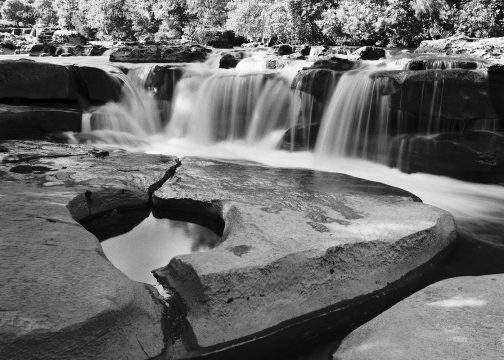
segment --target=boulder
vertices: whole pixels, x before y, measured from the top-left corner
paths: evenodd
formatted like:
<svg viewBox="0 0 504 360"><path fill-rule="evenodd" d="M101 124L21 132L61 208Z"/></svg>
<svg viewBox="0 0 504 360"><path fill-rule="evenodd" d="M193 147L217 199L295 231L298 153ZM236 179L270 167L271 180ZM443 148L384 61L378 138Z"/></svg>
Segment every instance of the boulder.
<svg viewBox="0 0 504 360"><path fill-rule="evenodd" d="M205 61L210 50L198 45L150 45L146 46L140 45L133 45L131 46L123 46L112 50L110 57L110 61L115 62L130 62L134 63L157 62L171 63L196 62Z"/></svg>
<svg viewBox="0 0 504 360"><path fill-rule="evenodd" d="M92 103L106 103L112 101L118 102L121 97L123 82L117 77L103 69L97 67L83 66L75 66L74 69L81 90Z"/></svg>
<svg viewBox="0 0 504 360"><path fill-rule="evenodd" d="M101 56L108 50L110 50L108 48L102 45L90 45L92 46L88 46L84 47L83 55L86 56Z"/></svg>
<svg viewBox="0 0 504 360"><path fill-rule="evenodd" d="M173 258L168 265L153 272L160 283L177 292L186 312L187 334L173 346L185 348L186 357L197 356L267 336L282 329L331 312L343 313L352 307L353 299L374 301L374 296L443 253L455 239L454 219L446 212L422 203L413 195L402 190L344 175L291 169L274 169L253 164L247 165L186 158L176 172L153 196L154 214L175 213L180 217L190 216L201 224L222 233L223 242L212 250Z"/></svg>
<svg viewBox="0 0 504 360"><path fill-rule="evenodd" d="M280 44L282 45L278 45L276 51L276 55L281 56L294 54L292 53L294 52L292 46L288 44Z"/></svg>
<svg viewBox="0 0 504 360"><path fill-rule="evenodd" d="M235 68L237 65L239 61L233 54L224 54L221 58L219 62L219 68L229 69L231 68Z"/></svg>
<svg viewBox="0 0 504 360"><path fill-rule="evenodd" d="M332 58L318 60L314 62L311 66L304 69L325 69L337 71L345 71L350 70L355 67L356 62L346 59L338 57L330 57Z"/></svg>
<svg viewBox="0 0 504 360"><path fill-rule="evenodd" d="M301 55L306 56L306 57L310 56L311 51L311 47L308 45L303 45L300 50Z"/></svg>
<svg viewBox="0 0 504 360"><path fill-rule="evenodd" d="M281 149L291 151L303 151L310 150L314 149L317 139L320 127L320 122L308 122L308 125L298 125L287 130L284 134L281 140L279 147ZM311 118L320 118L321 114L315 113L311 114Z"/></svg>
<svg viewBox="0 0 504 360"><path fill-rule="evenodd" d="M391 95L390 102L391 113L400 115L392 121L392 132L397 133L413 132L420 133L455 132L463 130L476 120L496 120L497 117L488 93L489 84L485 70L465 70L459 69L445 70L433 69L435 70L411 71L384 71L375 73L370 76L376 79L380 79L381 93L385 95Z"/></svg>
<svg viewBox="0 0 504 360"><path fill-rule="evenodd" d="M298 125L288 130L284 136L280 147L286 149L304 149L311 148L314 144L318 131L319 125L325 109L342 74L343 73L331 70L313 68L305 68L297 73L291 85L291 89L295 90L295 95L299 97L300 104L299 111Z"/></svg>
<svg viewBox="0 0 504 360"><path fill-rule="evenodd" d="M130 192L143 193L143 201L135 205L148 208L149 194L166 175L167 170L175 164L173 158L115 151L105 156L89 147L37 142L17 142L3 142L0 167L2 201L0 207L2 226L0 230L0 307L0 352L5 359L101 359L106 360L149 359L161 356L169 346L173 334L169 327L169 311L153 286L132 281L112 265L105 256L97 239L78 224L71 214L75 213L74 198L89 192L95 194L105 189L116 191L115 209L128 203L119 201L122 190L128 200ZM89 206L96 209L93 194Z"/></svg>
<svg viewBox="0 0 504 360"><path fill-rule="evenodd" d="M21 59L22 60L4 60L0 61L0 82L2 85L0 88L0 98L44 99L77 100L79 97L79 90L72 71L66 66Z"/></svg>
<svg viewBox="0 0 504 360"><path fill-rule="evenodd" d="M500 274L476 277L462 277L445 280L431 285L402 301L351 333L344 341L333 356L333 360L394 360L405 359L414 360L435 359L458 360L487 359L502 359L502 343L504 304L501 299L504 288L504 276Z"/></svg>
<svg viewBox="0 0 504 360"><path fill-rule="evenodd" d="M342 75L341 72L326 69L306 68L297 73L291 85L291 89L295 90L296 94L301 97L302 110L310 118L303 122L304 123L320 122L324 110L332 95L333 91L336 87Z"/></svg>
<svg viewBox="0 0 504 360"><path fill-rule="evenodd" d="M81 128L82 115L81 110L74 108L64 104L47 106L23 105L16 105L0 104L0 138L5 139L23 137L41 136L50 133L69 131L79 132Z"/></svg>
<svg viewBox="0 0 504 360"><path fill-rule="evenodd" d="M55 30L52 36L52 41L57 44L69 45L74 46L80 45L81 46L86 45L87 41L86 37L76 31L68 30Z"/></svg>
<svg viewBox="0 0 504 360"><path fill-rule="evenodd" d="M362 60L379 60L386 57L386 54L385 49L377 47L365 46L355 50L352 54L352 56Z"/></svg>
<svg viewBox="0 0 504 360"><path fill-rule="evenodd" d="M151 90L155 93L156 98L161 101L172 101L175 89L178 82L182 77L184 73L182 67L175 67L168 65L156 65L150 71L145 82L145 87Z"/></svg>
<svg viewBox="0 0 504 360"><path fill-rule="evenodd" d="M94 104L98 104L120 100L123 82L113 73L119 71L115 68L104 66L98 67L71 65L62 65L22 59L20 60L6 60L0 61L0 80L2 84L0 91L0 99L19 99L25 104L37 105L37 101L49 100L58 102L65 101L84 108Z"/></svg>

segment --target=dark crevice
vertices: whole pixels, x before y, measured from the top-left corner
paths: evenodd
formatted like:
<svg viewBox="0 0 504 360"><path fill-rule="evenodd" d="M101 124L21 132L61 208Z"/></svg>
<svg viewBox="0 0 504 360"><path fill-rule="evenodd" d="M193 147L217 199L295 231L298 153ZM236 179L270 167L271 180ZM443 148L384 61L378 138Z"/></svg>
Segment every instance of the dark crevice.
<svg viewBox="0 0 504 360"><path fill-rule="evenodd" d="M176 160L175 158L175 165L173 165L168 169L163 177L158 181L150 186L149 186L148 190L149 200L150 204L152 204L152 195L153 195L155 191L159 190L167 181L175 175L178 169L182 164L181 160L177 158Z"/></svg>

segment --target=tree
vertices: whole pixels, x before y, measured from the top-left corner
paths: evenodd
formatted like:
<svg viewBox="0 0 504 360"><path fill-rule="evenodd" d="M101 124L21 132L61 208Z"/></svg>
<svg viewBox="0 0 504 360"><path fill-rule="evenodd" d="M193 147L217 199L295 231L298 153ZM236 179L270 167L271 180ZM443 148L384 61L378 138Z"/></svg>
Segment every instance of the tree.
<svg viewBox="0 0 504 360"><path fill-rule="evenodd" d="M58 18L58 23L62 28L69 29L75 29L76 18L80 10L79 4L79 0L54 0L53 4L53 8L55 11Z"/></svg>
<svg viewBox="0 0 504 360"><path fill-rule="evenodd" d="M46 26L56 24L58 20L57 14L53 7L53 0L36 0L33 4L38 21L41 25Z"/></svg>
<svg viewBox="0 0 504 360"><path fill-rule="evenodd" d="M504 36L504 0L466 0L461 3L460 13L456 23L456 27L457 31L466 35L476 37L495 37Z"/></svg>
<svg viewBox="0 0 504 360"><path fill-rule="evenodd" d="M85 18L89 27L94 28L98 30L98 36L104 39L116 39L125 40L134 38L134 33L132 15L131 11L129 9L127 0L87 0L85 4L85 8L80 9L85 13Z"/></svg>
<svg viewBox="0 0 504 360"><path fill-rule="evenodd" d="M337 7L338 0L324 0L320 1L314 0L289 0L288 2L292 20L295 41L299 43L323 43L328 41L324 36L322 30L318 24L322 19L324 12Z"/></svg>
<svg viewBox="0 0 504 360"><path fill-rule="evenodd" d="M21 22L25 25L33 24L36 18L34 9L32 5L25 1L21 0L6 0L3 4L0 10L4 19L15 22L19 26Z"/></svg>
<svg viewBox="0 0 504 360"><path fill-rule="evenodd" d="M153 7L154 18L161 22L160 23L159 32L164 34L167 38L179 38L183 35L185 27L196 20L194 16L188 12L188 6L186 0L158 0Z"/></svg>
<svg viewBox="0 0 504 360"><path fill-rule="evenodd" d="M337 8L327 10L323 13L322 18L318 23L322 30L323 34L336 43L358 45L386 45L385 26L386 28L385 7L380 3L376 3L371 0L363 0L357 3L351 0L342 0Z"/></svg>
<svg viewBox="0 0 504 360"><path fill-rule="evenodd" d="M289 7L287 1L278 1L269 6L265 14L265 37L277 37L279 42L290 42L293 38L293 34L294 32L292 19Z"/></svg>
<svg viewBox="0 0 504 360"><path fill-rule="evenodd" d="M271 5L271 1L264 1L260 2L248 0L233 0L228 3L228 17L226 25L227 29L233 30L236 34L241 35L254 40L260 40L264 37L265 31L266 15Z"/></svg>
<svg viewBox="0 0 504 360"><path fill-rule="evenodd" d="M228 0L187 0L188 10L190 14L194 15L198 27L209 28L220 28L224 26L226 22L227 16L227 8Z"/></svg>

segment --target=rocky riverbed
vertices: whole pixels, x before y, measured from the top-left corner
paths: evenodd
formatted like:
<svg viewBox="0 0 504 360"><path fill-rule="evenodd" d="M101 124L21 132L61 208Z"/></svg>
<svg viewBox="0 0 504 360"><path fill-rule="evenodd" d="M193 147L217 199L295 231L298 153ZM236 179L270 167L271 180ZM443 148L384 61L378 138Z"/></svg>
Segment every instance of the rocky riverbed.
<svg viewBox="0 0 504 360"><path fill-rule="evenodd" d="M2 353L18 359L30 358L32 353L61 359L71 353L73 358L150 358L165 352L184 357L238 344L259 333L277 332L286 324L325 312L343 313L352 308L352 299L359 298L359 303L393 286L406 286L399 281L447 250L455 237L453 219L447 212L423 204L413 195L398 189L337 174L270 169L254 164L245 165L194 159L180 160L171 157L100 150L89 147L18 141L2 144L2 283L2 325ZM91 217L149 207L161 216L167 212L183 218L198 215L199 221L223 233L223 243L211 251L173 259L164 269L155 270L156 278L180 299L187 312L186 318L178 321L154 288L131 281L111 265L103 255L98 241L77 223ZM167 323L185 329L181 339L177 337L177 329L166 330Z"/></svg>
<svg viewBox="0 0 504 360"><path fill-rule="evenodd" d="M297 121L273 130L285 133L279 145L287 150L317 148L319 131L329 132L327 109L338 86L360 82L366 91L355 98L375 99L362 108L375 116L359 123L368 133L355 133L356 144L365 139L365 151L355 152L356 157L371 158L406 172L427 172L491 185L498 200L504 176L502 124L502 67L489 57L421 55L399 57L400 68L387 68L389 60L365 60L366 56L380 58L385 54L375 49L350 49L354 55L343 58L328 48L312 49L313 63L305 48L277 46L266 56L265 65L275 62L275 68L243 76L239 67L248 61L243 49L212 53L201 47L179 47L180 54L156 45L150 48L131 46L115 53L116 61L147 56L156 61L177 61L189 53L197 62L215 56L215 69L192 67L188 63L145 65L64 60L0 60L0 169L1 200L0 353L14 359L153 359L290 357L309 340L330 336L336 340L354 330L334 354L334 359L401 358L435 358L448 352L453 359L498 358L501 308L498 298L500 275L466 277L504 271L498 264L502 251L499 208L492 223L477 224L488 237L469 237L462 221L458 234L453 217L446 211L423 203L416 195L398 188L334 172L269 167L254 162L152 154L90 144L113 132L121 140L125 134L99 123L118 108L121 121L145 122L151 110L160 117L183 109L189 113L203 104L207 113L240 114L212 127L225 140L227 127L244 131L235 141L250 141L245 132L254 127L243 114L248 114L253 90L268 91L300 103ZM217 234L222 241L210 251L167 258L165 265L152 271L161 288L132 281L108 261L98 240L128 232L151 214L160 219L168 218L199 223ZM130 129L128 146L147 143L164 130L159 126L141 138ZM279 68L292 66L297 60L307 63L290 78ZM142 110L130 117L128 106L136 93ZM194 91L202 83L207 84L196 95L205 97L203 103L179 90ZM378 151L386 134L387 157ZM384 104L388 105L386 116L377 110ZM211 81L224 84L223 88L209 86ZM258 102L264 109L268 104L263 96ZM228 52L227 65L217 69ZM47 139L75 142L71 144L51 142ZM235 112L223 112L233 104Z"/></svg>

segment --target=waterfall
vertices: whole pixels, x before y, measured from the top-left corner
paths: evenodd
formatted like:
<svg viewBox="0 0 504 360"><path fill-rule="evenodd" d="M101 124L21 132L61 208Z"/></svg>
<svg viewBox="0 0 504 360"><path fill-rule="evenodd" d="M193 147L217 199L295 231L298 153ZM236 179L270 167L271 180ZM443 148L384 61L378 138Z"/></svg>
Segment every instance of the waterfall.
<svg viewBox="0 0 504 360"><path fill-rule="evenodd" d="M158 133L162 129L158 105L153 93L145 89L145 83L148 76L152 69L152 66L140 66L129 71L127 75L120 73L115 73L110 76L116 76L123 84L121 97L118 102L110 102L102 106L93 109L87 114L83 115L83 132L90 133L94 140L102 141L108 143L116 143L133 145L151 135Z"/></svg>
<svg viewBox="0 0 504 360"><path fill-rule="evenodd" d="M373 157L380 153L387 148L389 125L390 96L383 95L380 90L385 86L386 78L372 78L370 70L354 70L344 74L339 81L323 116L319 133L316 143L315 152L320 155L342 157L348 156L353 157Z"/></svg>
<svg viewBox="0 0 504 360"><path fill-rule="evenodd" d="M189 74L179 83L176 91L172 116L166 130L168 137L186 137L199 142L208 143L230 140L244 140L251 143L259 140L274 130L287 128L294 115L294 103L289 86L285 80L273 73L244 73L237 71L219 71L212 74Z"/></svg>

